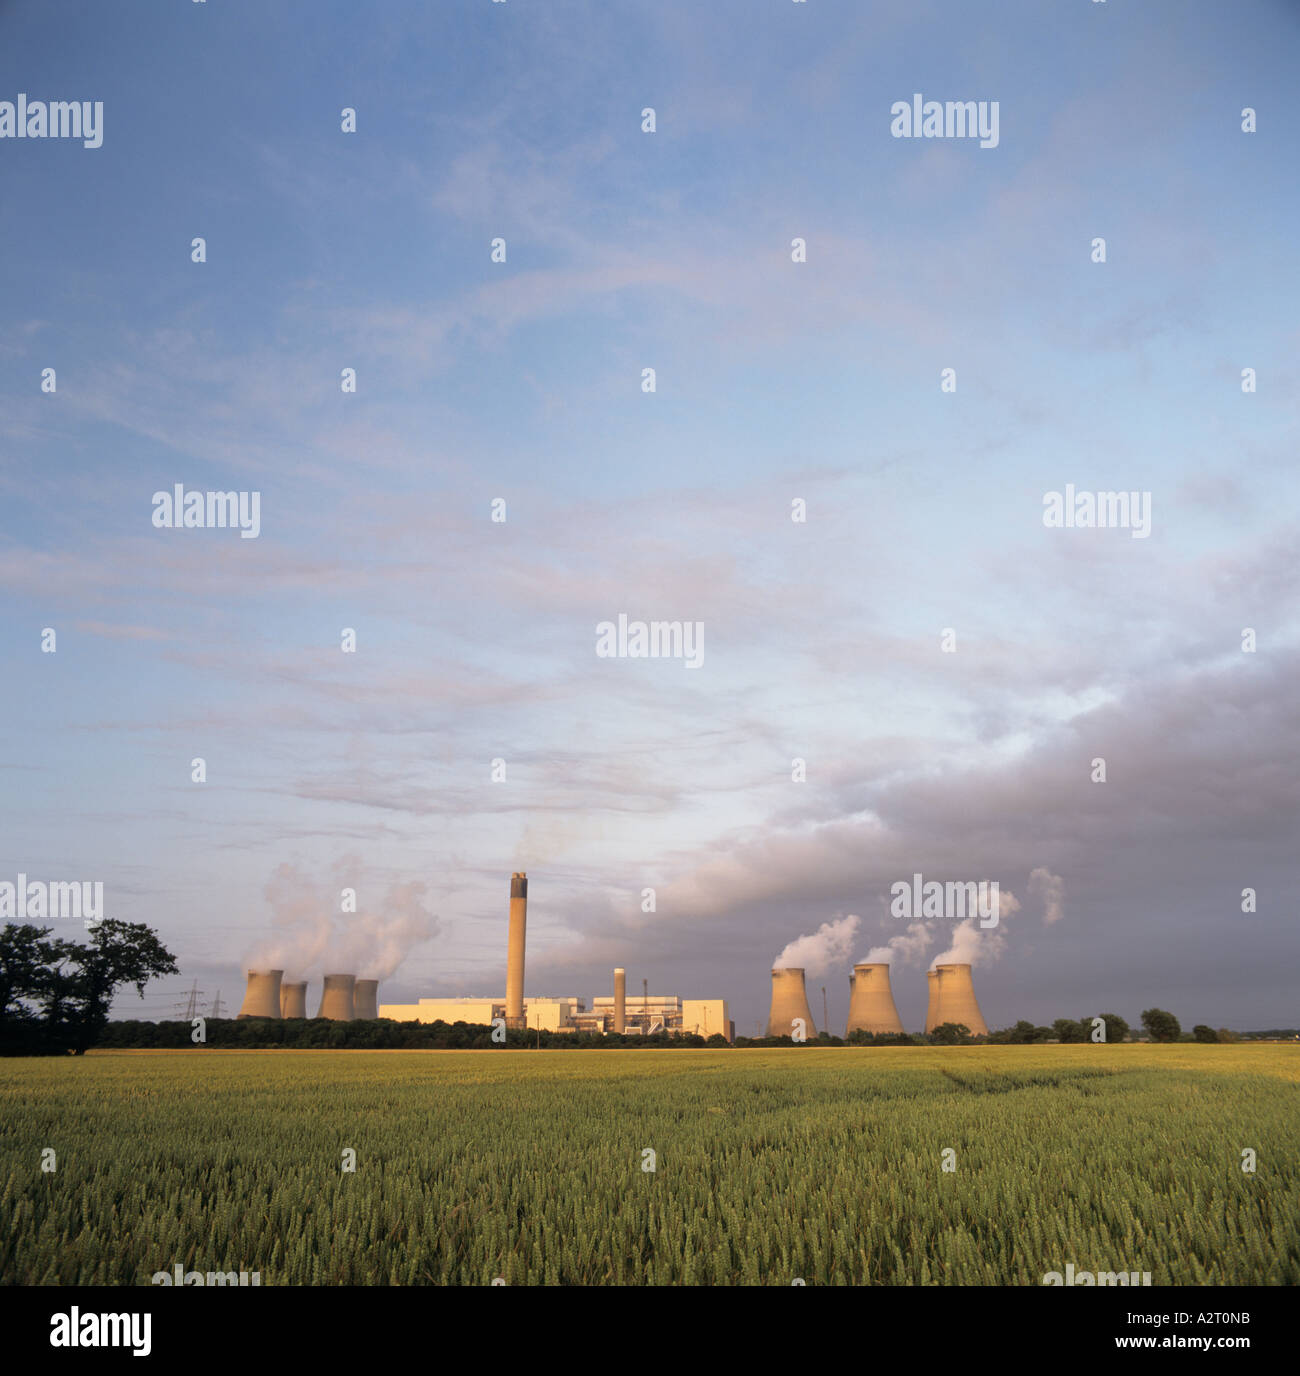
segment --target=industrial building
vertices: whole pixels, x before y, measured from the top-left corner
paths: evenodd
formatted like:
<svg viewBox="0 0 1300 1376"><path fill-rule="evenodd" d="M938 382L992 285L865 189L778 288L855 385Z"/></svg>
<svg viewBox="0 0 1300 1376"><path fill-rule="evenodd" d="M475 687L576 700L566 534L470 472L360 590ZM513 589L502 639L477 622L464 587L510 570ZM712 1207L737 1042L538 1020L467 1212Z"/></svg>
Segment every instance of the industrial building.
<svg viewBox="0 0 1300 1376"><path fill-rule="evenodd" d="M734 1040L734 1028L725 999L686 999L676 996L652 995L627 999L624 1020L624 1035L652 1035L662 1033L708 1036L720 1034ZM615 1031L616 996L596 996L589 1011L584 1000L576 997L523 998L520 1027L553 1032L606 1034ZM386 1004L379 1007L379 1016L400 1021L463 1023L486 1026L501 1018L511 1027L507 997L422 998L415 1004Z"/></svg>
<svg viewBox="0 0 1300 1376"><path fill-rule="evenodd" d="M287 1019L296 1018L305 1019L307 1015L306 1008L306 996L307 984L305 980L281 983L280 1006L280 1016Z"/></svg>
<svg viewBox="0 0 1300 1376"><path fill-rule="evenodd" d="M256 1017L280 1018L281 1014L281 986L284 970L258 971L250 970L244 999L237 1018Z"/></svg>
<svg viewBox="0 0 1300 1376"><path fill-rule="evenodd" d="M422 998L415 1004L386 1004L379 1007L379 1017L402 1021L464 1023L488 1026L498 1019L505 1019L505 1026L550 1031L570 1030L574 1014L583 1008L579 998L525 998L521 995L515 1006L520 1010L515 1014L507 1013L512 1001L506 996L486 997L482 996Z"/></svg>
<svg viewBox="0 0 1300 1376"><path fill-rule="evenodd" d="M928 976L930 995L925 1029L928 1034L944 1023L964 1024L974 1036L988 1035L988 1028L977 1002L973 986L970 964L941 964L930 970Z"/></svg>
<svg viewBox="0 0 1300 1376"><path fill-rule="evenodd" d="M904 1029L892 995L890 968L889 963L856 963L850 976L851 994L846 1034L859 1031L875 1034L902 1034Z"/></svg>
<svg viewBox="0 0 1300 1376"><path fill-rule="evenodd" d="M818 1036L807 1000L804 968L775 968L771 971L772 991L769 1018L766 1035L770 1037L793 1036L798 1030L805 1040L813 1040ZM803 1025L796 1029L796 1021Z"/></svg>

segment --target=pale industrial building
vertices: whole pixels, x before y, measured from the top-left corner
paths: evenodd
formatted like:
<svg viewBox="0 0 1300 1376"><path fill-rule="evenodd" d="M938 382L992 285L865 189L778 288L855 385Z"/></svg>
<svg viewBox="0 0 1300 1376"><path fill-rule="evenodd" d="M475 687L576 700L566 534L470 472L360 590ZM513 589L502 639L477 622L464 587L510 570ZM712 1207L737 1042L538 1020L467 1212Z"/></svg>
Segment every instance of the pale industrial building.
<svg viewBox="0 0 1300 1376"><path fill-rule="evenodd" d="M505 995L494 997L421 998L416 1004L391 1004L379 1006L379 1016L399 1021L442 1022L451 1023L459 1021L474 1025L491 1025L494 1020L507 1018L507 999ZM582 1001L576 998L527 998L522 1000L522 1026L549 1031L565 1030L571 1025L574 1015L583 1009Z"/></svg>
<svg viewBox="0 0 1300 1376"><path fill-rule="evenodd" d="M633 996L626 999L623 1030L626 1035L652 1035L662 1032L704 1036L721 1035L733 1040L734 1032L725 999L683 999L677 996ZM603 1034L615 1031L615 996L597 996L588 1011L585 1001L575 997L523 998L523 1025L528 1028L556 1032L587 1032ZM506 996L489 997L422 998L415 1004L381 1004L378 1016L401 1021L464 1023L487 1026L499 1019L509 1019Z"/></svg>

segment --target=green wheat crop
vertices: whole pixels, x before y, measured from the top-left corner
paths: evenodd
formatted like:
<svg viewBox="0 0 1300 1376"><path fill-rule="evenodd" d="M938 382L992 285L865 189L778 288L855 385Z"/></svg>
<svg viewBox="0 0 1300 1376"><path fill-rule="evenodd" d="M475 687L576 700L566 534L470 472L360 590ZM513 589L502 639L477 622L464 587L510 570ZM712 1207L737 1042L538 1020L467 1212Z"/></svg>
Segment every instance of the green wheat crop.
<svg viewBox="0 0 1300 1376"><path fill-rule="evenodd" d="M1153 1284L1300 1284L1300 1051L1282 1046L1084 1046L1043 1047L546 1052L123 1052L72 1059L0 1061L0 1280L8 1283L147 1284L155 1271L258 1271L264 1284L692 1284L1039 1284L1049 1270L1150 1271ZM1258 1154L1255 1173L1242 1171L1244 1149ZM41 1170L43 1149L53 1148L57 1170ZM356 1171L341 1170L346 1148L356 1151Z"/></svg>

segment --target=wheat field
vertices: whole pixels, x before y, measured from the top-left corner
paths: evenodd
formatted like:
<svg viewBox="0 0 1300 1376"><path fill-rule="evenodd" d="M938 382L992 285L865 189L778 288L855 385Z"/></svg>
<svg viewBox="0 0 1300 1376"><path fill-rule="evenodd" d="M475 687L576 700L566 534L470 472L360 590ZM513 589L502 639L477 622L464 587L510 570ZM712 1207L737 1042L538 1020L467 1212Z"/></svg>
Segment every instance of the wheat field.
<svg viewBox="0 0 1300 1376"><path fill-rule="evenodd" d="M103 1052L80 1059L0 1060L0 1279L9 1284L141 1284L170 1269L258 1272L261 1285L418 1284L1039 1284L1051 1270L1150 1272L1152 1284L1300 1284L1300 1049L1283 1046L1087 1046L633 1051L329 1052Z"/></svg>

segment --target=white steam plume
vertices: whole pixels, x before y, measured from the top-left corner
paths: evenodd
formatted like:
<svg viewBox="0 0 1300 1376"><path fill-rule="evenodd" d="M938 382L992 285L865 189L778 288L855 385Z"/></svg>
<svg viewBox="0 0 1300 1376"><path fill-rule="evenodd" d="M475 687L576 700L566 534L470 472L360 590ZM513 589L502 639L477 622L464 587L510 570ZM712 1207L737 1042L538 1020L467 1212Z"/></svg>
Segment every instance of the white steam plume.
<svg viewBox="0 0 1300 1376"><path fill-rule="evenodd" d="M866 963L892 963L896 954L899 958L899 963L905 965L920 964L933 938L933 924L917 921L910 924L904 933L897 934L884 945L871 948L866 957Z"/></svg>
<svg viewBox="0 0 1300 1376"><path fill-rule="evenodd" d="M1006 948L1006 938L1000 921L1020 910L1021 904L1009 890L999 890L998 927L984 929L979 927L979 917L970 917L960 922L953 928L950 948L936 956L931 962L931 968L938 964L956 964L987 965L999 958Z"/></svg>
<svg viewBox="0 0 1300 1376"><path fill-rule="evenodd" d="M821 974L833 963L846 959L851 953L854 937L861 919L855 915L848 915L839 919L823 923L815 933L801 936L788 944L773 964L773 968L803 968L810 977Z"/></svg>
<svg viewBox="0 0 1300 1376"><path fill-rule="evenodd" d="M1040 867L1033 870L1029 877L1029 891L1043 898L1045 907L1044 925L1053 925L1063 917L1063 901L1064 883L1062 878L1051 874L1047 868Z"/></svg>
<svg viewBox="0 0 1300 1376"><path fill-rule="evenodd" d="M418 880L390 885L381 899L375 887L360 882L360 858L346 855L332 865L327 878L284 862L274 871L264 890L271 913L271 935L253 946L246 957L246 969L281 968L289 978L303 978L309 973L351 972L362 978L386 979L392 976L414 947L437 936L440 921L425 907L425 884ZM358 912L341 912L341 891L345 886L357 889Z"/></svg>

